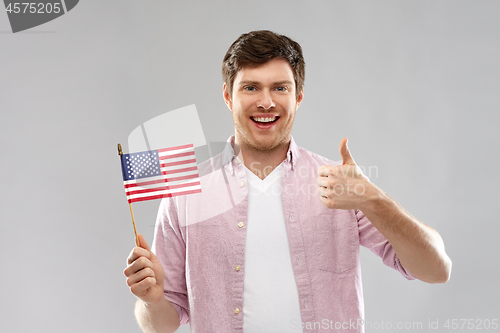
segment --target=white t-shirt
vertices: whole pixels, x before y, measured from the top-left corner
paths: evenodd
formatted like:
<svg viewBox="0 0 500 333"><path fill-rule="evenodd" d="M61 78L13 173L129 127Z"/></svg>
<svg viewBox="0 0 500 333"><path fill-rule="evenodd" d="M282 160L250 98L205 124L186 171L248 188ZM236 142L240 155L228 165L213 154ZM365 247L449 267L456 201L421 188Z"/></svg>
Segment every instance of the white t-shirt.
<svg viewBox="0 0 500 333"><path fill-rule="evenodd" d="M249 194L248 199L248 216L245 249L244 279L243 322L244 333L259 333L263 332L276 333L302 332L302 328L295 324L301 322L298 292L292 266L281 198L281 187L282 165L276 168L263 181L246 168Z"/></svg>

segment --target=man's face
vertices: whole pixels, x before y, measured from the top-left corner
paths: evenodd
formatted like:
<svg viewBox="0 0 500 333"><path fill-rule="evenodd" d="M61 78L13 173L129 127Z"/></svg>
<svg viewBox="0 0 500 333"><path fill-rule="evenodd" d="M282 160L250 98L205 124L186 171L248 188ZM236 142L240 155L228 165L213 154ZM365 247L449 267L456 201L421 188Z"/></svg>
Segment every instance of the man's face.
<svg viewBox="0 0 500 333"><path fill-rule="evenodd" d="M223 88L225 101L232 113L235 127L235 143L243 148L252 148L260 150L270 150L284 144L288 144L296 111L303 98L303 91L296 97L294 78L290 64L284 59L274 59L257 67L243 67L237 74L234 80L232 96L228 93L225 83Z"/></svg>

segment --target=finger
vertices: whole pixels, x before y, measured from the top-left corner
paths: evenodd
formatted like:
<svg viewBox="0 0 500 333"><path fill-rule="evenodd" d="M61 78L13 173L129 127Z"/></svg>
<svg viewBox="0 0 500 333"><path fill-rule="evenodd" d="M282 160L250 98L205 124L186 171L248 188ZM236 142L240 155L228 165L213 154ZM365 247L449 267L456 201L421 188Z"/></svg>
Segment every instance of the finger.
<svg viewBox="0 0 500 333"><path fill-rule="evenodd" d="M326 177L318 177L317 180L317 185L322 188L328 188L332 186L333 182L334 181L330 178Z"/></svg>
<svg viewBox="0 0 500 333"><path fill-rule="evenodd" d="M138 297L141 297L147 294L148 289L156 285L156 279L153 277L146 277L146 278L130 286L130 291L135 295Z"/></svg>
<svg viewBox="0 0 500 333"><path fill-rule="evenodd" d="M143 248L139 247L134 247L136 248L133 248L127 259L127 265L129 265L131 264L139 258L142 257L151 258L151 252Z"/></svg>
<svg viewBox="0 0 500 333"><path fill-rule="evenodd" d="M149 277L156 278L154 271L150 268L145 268L141 270L132 275L127 278L127 284L129 287Z"/></svg>
<svg viewBox="0 0 500 333"><path fill-rule="evenodd" d="M124 271L125 276L129 277L141 270L148 268L154 269L154 265L153 264L150 260L145 257L141 257L139 258L129 265L128 265Z"/></svg>
<svg viewBox="0 0 500 333"><path fill-rule="evenodd" d="M317 192L320 197L324 197L327 198L330 192L329 190L323 187L319 187Z"/></svg>
<svg viewBox="0 0 500 333"><path fill-rule="evenodd" d="M343 165L349 164L352 165L356 165L354 160L351 154L347 145L348 141L348 139L347 138L343 138L340 144L339 149L341 157L342 157Z"/></svg>
<svg viewBox="0 0 500 333"><path fill-rule="evenodd" d="M321 201L323 205L330 209L335 208L335 202L332 200L326 197L322 197L324 196L320 197L320 201Z"/></svg>
<svg viewBox="0 0 500 333"><path fill-rule="evenodd" d="M138 234L139 244L140 242L140 247L145 249L149 251L150 252L151 252L150 248L143 235L142 234Z"/></svg>
<svg viewBox="0 0 500 333"><path fill-rule="evenodd" d="M127 259L127 264L130 264L138 258L142 256L144 256L148 258L151 258L152 253L145 239L142 234L138 234L138 237L140 246L134 248Z"/></svg>
<svg viewBox="0 0 500 333"><path fill-rule="evenodd" d="M323 165L318 168L318 176L321 177L335 176L337 172L337 168L333 166L327 165Z"/></svg>

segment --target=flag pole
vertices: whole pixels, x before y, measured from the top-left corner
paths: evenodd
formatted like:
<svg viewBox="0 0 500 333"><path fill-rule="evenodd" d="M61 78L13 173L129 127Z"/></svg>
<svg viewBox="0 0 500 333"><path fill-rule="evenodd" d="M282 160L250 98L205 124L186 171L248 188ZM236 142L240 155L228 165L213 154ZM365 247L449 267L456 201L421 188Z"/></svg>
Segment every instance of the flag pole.
<svg viewBox="0 0 500 333"><path fill-rule="evenodd" d="M132 207L131 203L129 201L129 206L131 214L133 225L135 235L136 245L139 246L140 246L139 238L138 237L136 225ZM118 154L120 157L120 161L121 159L122 154L123 156L122 148L120 144L118 144ZM122 161L121 162L122 164Z"/></svg>
<svg viewBox="0 0 500 333"><path fill-rule="evenodd" d="M140 247L140 243L137 232L134 216L132 206L130 202L129 204L130 210L133 224L135 236L136 244L139 248Z"/></svg>

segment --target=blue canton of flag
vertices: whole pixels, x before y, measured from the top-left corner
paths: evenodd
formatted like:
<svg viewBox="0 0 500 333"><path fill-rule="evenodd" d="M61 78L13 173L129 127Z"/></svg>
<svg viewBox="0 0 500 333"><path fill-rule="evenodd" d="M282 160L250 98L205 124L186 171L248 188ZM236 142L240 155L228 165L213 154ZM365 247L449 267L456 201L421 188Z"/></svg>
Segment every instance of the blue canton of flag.
<svg viewBox="0 0 500 333"><path fill-rule="evenodd" d="M126 164L125 166L126 174L124 174L124 180L130 180L162 175L161 174L160 165L158 155L158 151L154 150L155 151L150 151L135 153L128 154L122 155L126 157L123 159Z"/></svg>

